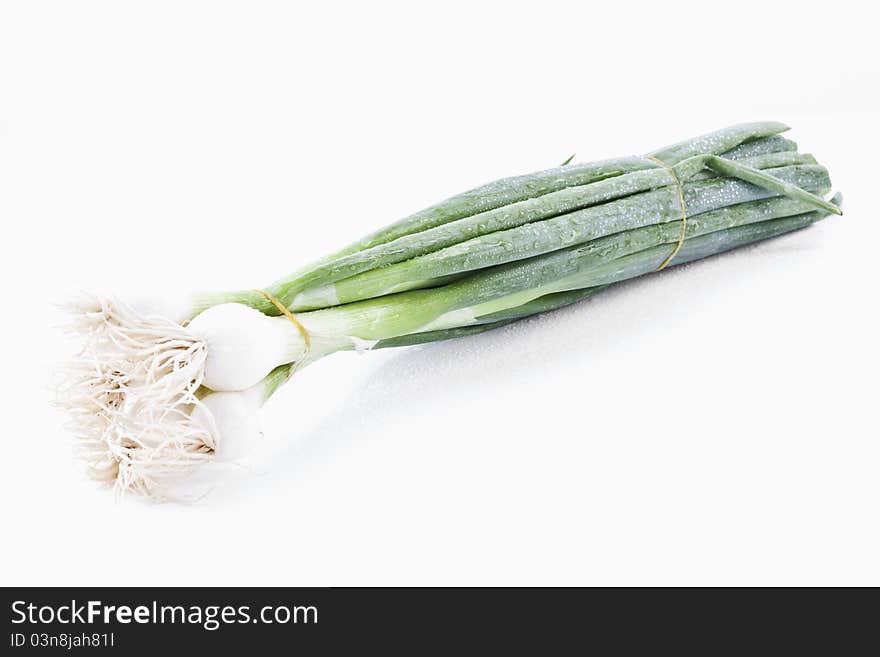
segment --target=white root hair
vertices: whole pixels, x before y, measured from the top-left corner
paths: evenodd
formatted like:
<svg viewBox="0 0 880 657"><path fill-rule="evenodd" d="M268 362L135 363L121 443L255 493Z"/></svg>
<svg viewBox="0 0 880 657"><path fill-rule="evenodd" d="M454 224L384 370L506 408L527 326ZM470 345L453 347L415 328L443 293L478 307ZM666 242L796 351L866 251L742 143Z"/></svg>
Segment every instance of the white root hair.
<svg viewBox="0 0 880 657"><path fill-rule="evenodd" d="M77 362L68 369L66 380L59 391L58 404L69 413L71 429L77 438L79 451L93 479L113 484L119 493L136 492L154 499L168 499L172 483L211 459L215 446L215 428L209 414L199 413L197 422L192 411L201 404L197 395L204 377L207 352L205 342L180 325L161 316L141 314L116 299L94 296L84 296L68 306L73 315L72 330L86 340Z"/></svg>

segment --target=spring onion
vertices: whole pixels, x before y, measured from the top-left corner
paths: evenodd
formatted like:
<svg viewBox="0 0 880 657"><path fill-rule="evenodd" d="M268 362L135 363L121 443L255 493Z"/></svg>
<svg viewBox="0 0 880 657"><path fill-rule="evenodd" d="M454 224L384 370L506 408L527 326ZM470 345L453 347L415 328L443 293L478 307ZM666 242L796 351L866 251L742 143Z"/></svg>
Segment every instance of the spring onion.
<svg viewBox="0 0 880 657"><path fill-rule="evenodd" d="M86 342L80 359L72 365L62 399L92 477L153 498L165 497L179 479L207 461L238 459L259 434L258 409L295 371L337 351L398 347L472 335L583 300L616 283L797 230L840 211L841 197L824 198L832 190L828 172L811 155L798 152L796 144L780 135L788 128L774 121L738 125L691 139L649 154L559 167L489 183L420 211L282 278L265 289L191 295L175 303L129 303L90 294L72 303L73 328Z"/></svg>

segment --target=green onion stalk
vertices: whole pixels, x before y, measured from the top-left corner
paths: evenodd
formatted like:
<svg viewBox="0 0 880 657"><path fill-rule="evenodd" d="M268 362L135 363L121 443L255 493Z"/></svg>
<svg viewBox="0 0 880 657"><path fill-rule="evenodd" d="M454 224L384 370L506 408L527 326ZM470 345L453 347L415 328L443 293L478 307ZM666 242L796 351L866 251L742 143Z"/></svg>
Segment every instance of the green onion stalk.
<svg viewBox="0 0 880 657"><path fill-rule="evenodd" d="M92 477L158 500L170 496L177 482L206 462L237 460L259 432L259 407L297 371L335 352L399 347L467 336L579 302L617 283L798 230L840 211L841 195L825 199L832 189L827 169L780 134L788 128L776 121L736 125L639 156L562 166L483 185L404 218L261 289L190 295L172 304L165 300L127 304L115 298L87 295L72 304L74 330L86 339L81 357L73 364L61 398Z"/></svg>

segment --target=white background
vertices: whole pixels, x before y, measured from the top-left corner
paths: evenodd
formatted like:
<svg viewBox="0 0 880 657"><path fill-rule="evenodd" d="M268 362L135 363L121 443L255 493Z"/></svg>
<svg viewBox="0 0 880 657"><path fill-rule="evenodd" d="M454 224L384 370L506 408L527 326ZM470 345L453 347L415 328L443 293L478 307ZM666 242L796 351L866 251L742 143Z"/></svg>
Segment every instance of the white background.
<svg viewBox="0 0 880 657"><path fill-rule="evenodd" d="M676 584L880 584L877 291L878 27L863 3L586 3L461 3L235 3L7 2L0 9L0 219L2 223L2 424L0 582L5 585ZM344 242L451 194L494 178L552 166L576 151L580 161L641 152L732 123L766 119L786 121L804 150L814 152L846 195L845 216L766 244L627 284L576 307L472 339L404 350L334 356L301 373L265 407L265 439L275 455L267 467L233 477L196 505L121 502L83 477L51 397L54 366L70 354L55 304L77 289L168 292L260 286Z"/></svg>

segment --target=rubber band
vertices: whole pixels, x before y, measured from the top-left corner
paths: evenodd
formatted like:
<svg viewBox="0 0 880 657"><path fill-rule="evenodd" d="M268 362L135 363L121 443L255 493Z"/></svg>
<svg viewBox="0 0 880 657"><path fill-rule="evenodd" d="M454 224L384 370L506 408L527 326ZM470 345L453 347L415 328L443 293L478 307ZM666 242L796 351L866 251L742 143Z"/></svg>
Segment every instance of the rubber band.
<svg viewBox="0 0 880 657"><path fill-rule="evenodd" d="M656 268L655 272L659 272L663 269L675 258L682 246L686 236L687 222L687 214L681 181L673 168L661 160L653 156L644 156L648 159L658 164L667 170L672 177L676 185L682 214L681 222L681 231L679 239L672 253Z"/></svg>
<svg viewBox="0 0 880 657"><path fill-rule="evenodd" d="M294 324L301 334L304 340L305 350L303 356L309 353L311 346L311 339L307 330L296 318L289 310L289 309L273 296L267 292L261 289L255 288L255 291L261 294L267 300L271 303L286 317Z"/></svg>

